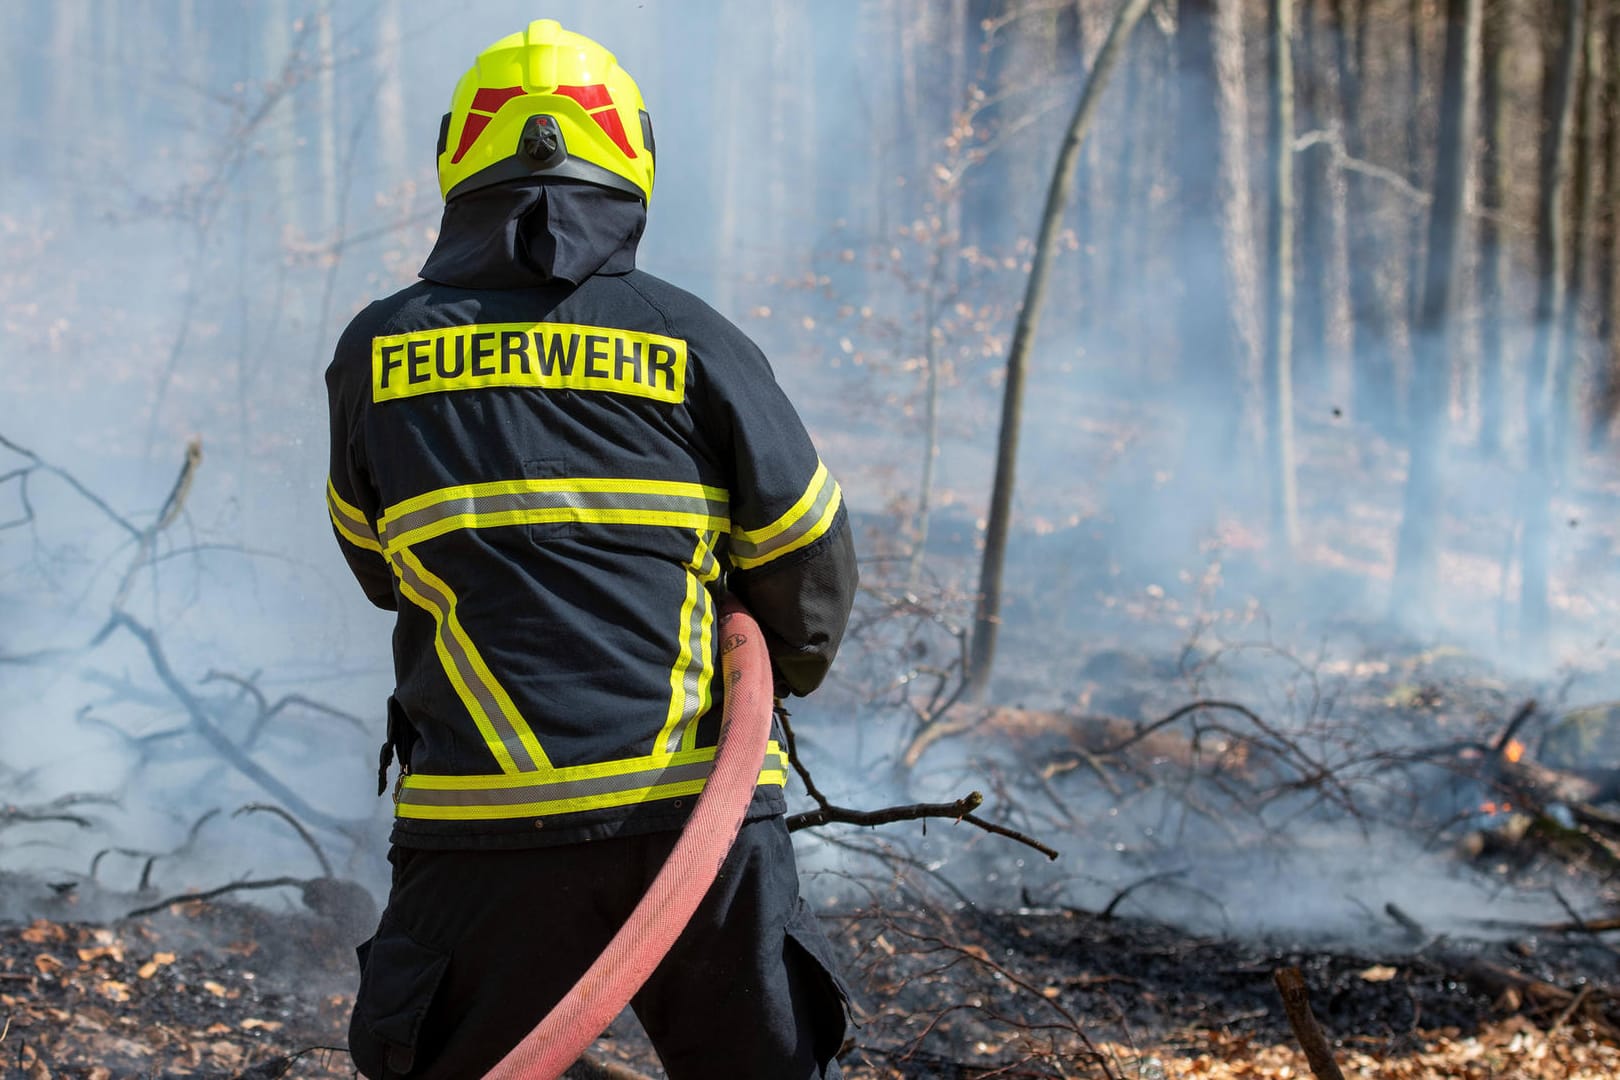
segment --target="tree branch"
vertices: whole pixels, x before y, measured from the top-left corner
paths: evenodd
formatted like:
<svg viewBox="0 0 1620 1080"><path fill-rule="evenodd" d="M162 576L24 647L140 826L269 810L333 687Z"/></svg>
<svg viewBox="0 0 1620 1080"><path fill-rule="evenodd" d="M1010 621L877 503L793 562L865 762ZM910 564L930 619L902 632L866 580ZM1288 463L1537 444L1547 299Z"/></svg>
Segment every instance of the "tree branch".
<svg viewBox="0 0 1620 1080"><path fill-rule="evenodd" d="M1056 860L1060 853L1055 849L1021 832L981 818L971 812L983 803L983 795L976 790L950 803L922 803L889 807L877 810L857 810L833 805L816 784L799 757L789 715L779 704L776 712L787 742L789 759L818 809L789 816L787 823L790 832L833 823L874 826L909 820L943 818L971 824L985 831L1014 840L1040 852L1051 860Z"/></svg>

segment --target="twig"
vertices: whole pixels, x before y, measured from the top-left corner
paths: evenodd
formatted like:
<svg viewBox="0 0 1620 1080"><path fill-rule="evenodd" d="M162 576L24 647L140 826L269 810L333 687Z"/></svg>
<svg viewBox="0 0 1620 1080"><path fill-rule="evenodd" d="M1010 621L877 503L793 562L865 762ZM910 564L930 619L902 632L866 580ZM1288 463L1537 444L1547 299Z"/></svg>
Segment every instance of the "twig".
<svg viewBox="0 0 1620 1080"><path fill-rule="evenodd" d="M1292 1029L1305 1054L1309 1067L1318 1080L1344 1080L1343 1074L1336 1063L1326 1038L1310 1007L1305 980L1300 970L1294 967L1284 967L1274 971L1273 978L1281 997Z"/></svg>
<svg viewBox="0 0 1620 1080"><path fill-rule="evenodd" d="M229 884L205 891L175 895L153 904L132 910L126 914L125 918L135 918L161 911L173 904L191 901L206 901L237 891L283 887L288 886L302 888L306 885L306 880L288 877L279 877L271 879L243 881Z"/></svg>
<svg viewBox="0 0 1620 1080"><path fill-rule="evenodd" d="M200 438L194 437L187 442L185 458L167 497L155 520L138 534L135 553L121 580L112 602L113 610L121 610L138 572L149 564L157 538L179 515L189 494L202 459L202 447Z"/></svg>
<svg viewBox="0 0 1620 1080"><path fill-rule="evenodd" d="M877 810L864 811L823 804L817 809L789 816L788 823L789 831L836 823L849 824L868 827L926 818L946 818L956 821L966 820L972 810L983 803L983 795L976 790L953 802L923 803L892 806Z"/></svg>
<svg viewBox="0 0 1620 1080"><path fill-rule="evenodd" d="M141 535L141 530L111 507L106 501L93 492L73 475L65 470L46 461L34 452L0 435L0 446L26 458L31 462L31 468L49 473L64 481L80 495L103 512L112 521L138 540Z"/></svg>
<svg viewBox="0 0 1620 1080"><path fill-rule="evenodd" d="M292 828L310 849L320 865L323 877L330 878L334 876L332 867L322 848L302 824L295 817L279 806L259 803L251 803L238 808L231 816L238 817L248 813L261 812L269 813L281 818Z"/></svg>
<svg viewBox="0 0 1620 1080"><path fill-rule="evenodd" d="M1407 913L1398 905L1393 902L1387 902L1384 906L1385 913L1405 930L1414 940L1421 940L1427 937L1427 933L1423 925Z"/></svg>
<svg viewBox="0 0 1620 1080"><path fill-rule="evenodd" d="M1548 1029L1547 1034L1549 1039L1568 1022L1574 1013L1585 1003L1593 988L1590 983L1582 986Z"/></svg>
<svg viewBox="0 0 1620 1080"><path fill-rule="evenodd" d="M1098 914L1098 918L1102 920L1111 920L1118 905L1138 888L1161 881L1181 876L1186 873L1186 869L1177 869L1153 874L1140 879L1117 891L1110 901Z"/></svg>
<svg viewBox="0 0 1620 1080"><path fill-rule="evenodd" d="M787 824L789 832L834 823L874 826L909 820L943 818L971 824L985 831L1011 839L1030 847L1055 861L1060 853L1046 844L1015 830L981 818L971 812L983 803L982 793L973 791L951 803L920 803L868 811L849 809L832 804L817 786L799 757L789 714L778 704L777 716L787 742L789 759L818 808L788 817Z"/></svg>
<svg viewBox="0 0 1620 1080"><path fill-rule="evenodd" d="M1527 700L1520 705L1506 727L1492 747L1492 754L1497 758L1501 758L1521 727L1536 714L1537 702L1533 698Z"/></svg>
<svg viewBox="0 0 1620 1080"><path fill-rule="evenodd" d="M103 848L92 857L87 877L92 881L96 880L101 861L107 854L116 854L131 858L145 859L137 889L143 892L149 888L151 876L156 862L162 858L177 858L186 854L192 849L203 826L220 813L219 808L212 808L201 815L193 822L184 841L177 847L167 852L157 852L123 847Z"/></svg>
<svg viewBox="0 0 1620 1080"><path fill-rule="evenodd" d="M89 819L78 815L40 812L11 807L0 808L0 827L18 823L70 823L82 828L91 828L94 823Z"/></svg>
<svg viewBox="0 0 1620 1080"><path fill-rule="evenodd" d="M1620 930L1620 918L1615 917L1589 920L1578 918L1568 922L1544 923L1521 920L1497 919L1468 919L1469 925L1484 929L1515 930L1538 933L1559 934L1580 933L1592 935Z"/></svg>
<svg viewBox="0 0 1620 1080"><path fill-rule="evenodd" d="M1351 156L1346 148L1340 133L1335 130L1315 130L1298 135L1292 146L1296 152L1318 145L1327 147L1338 165L1345 170L1356 172L1387 184L1415 203L1426 206L1432 202L1432 195L1416 187L1394 170Z"/></svg>

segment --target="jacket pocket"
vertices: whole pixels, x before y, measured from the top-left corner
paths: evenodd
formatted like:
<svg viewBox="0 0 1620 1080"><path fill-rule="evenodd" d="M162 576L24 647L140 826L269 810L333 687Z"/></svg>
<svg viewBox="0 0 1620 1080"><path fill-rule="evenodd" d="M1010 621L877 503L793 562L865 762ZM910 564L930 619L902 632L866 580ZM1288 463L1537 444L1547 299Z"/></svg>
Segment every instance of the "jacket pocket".
<svg viewBox="0 0 1620 1080"><path fill-rule="evenodd" d="M805 902L800 897L796 910L786 925L785 958L793 978L809 991L811 1020L813 1025L815 1059L824 1068L843 1051L850 1016L852 996L848 986L839 974L831 946Z"/></svg>
<svg viewBox="0 0 1620 1080"><path fill-rule="evenodd" d="M449 962L449 954L419 943L399 929L389 926L385 921L374 937L357 948L362 973L349 1032L351 1058L362 1076L378 1080L408 1074L415 1065L421 1028Z"/></svg>
<svg viewBox="0 0 1620 1080"><path fill-rule="evenodd" d="M524 478L534 480L564 480L571 479L566 458L562 457L524 459L521 464ZM530 524L527 528L531 541L538 543L575 538L580 534L581 526L576 522L568 520Z"/></svg>

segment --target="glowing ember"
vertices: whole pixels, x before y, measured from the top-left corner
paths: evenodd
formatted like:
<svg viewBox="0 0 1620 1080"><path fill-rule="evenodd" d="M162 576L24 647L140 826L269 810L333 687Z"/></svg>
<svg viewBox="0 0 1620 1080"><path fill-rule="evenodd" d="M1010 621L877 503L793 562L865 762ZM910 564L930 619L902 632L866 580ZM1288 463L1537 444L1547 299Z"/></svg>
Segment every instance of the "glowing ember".
<svg viewBox="0 0 1620 1080"><path fill-rule="evenodd" d="M1504 757L1511 763L1516 763L1520 761L1525 751L1525 747L1523 743L1516 739L1510 739L1504 750Z"/></svg>

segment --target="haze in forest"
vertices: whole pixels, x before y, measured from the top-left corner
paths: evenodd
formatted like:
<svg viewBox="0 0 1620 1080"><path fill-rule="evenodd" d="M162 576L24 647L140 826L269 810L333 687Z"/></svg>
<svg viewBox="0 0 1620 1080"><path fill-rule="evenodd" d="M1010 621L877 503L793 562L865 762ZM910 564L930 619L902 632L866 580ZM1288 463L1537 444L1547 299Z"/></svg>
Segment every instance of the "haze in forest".
<svg viewBox="0 0 1620 1080"><path fill-rule="evenodd" d="M183 508L126 598L192 688L251 712L252 693L304 695L372 725L290 707L253 750L306 800L376 839L345 871L375 882L389 805L371 797L392 617L371 610L341 564L322 508L327 426L321 375L339 330L363 303L412 281L439 222L432 152L450 87L478 48L544 14L607 43L639 81L657 130L659 173L640 265L706 298L758 340L806 417L857 521L869 594L834 685L797 711L824 788L846 802L880 798L908 729L896 681L955 661L946 632L971 616L1007 348L1057 141L1114 4L903 0L511 3L23 2L0 31L10 92L0 95L3 371L0 434L63 470L139 527L158 516L195 435L203 452ZM1157 3L1133 34L1083 149L1031 365L993 703L1041 711L1106 705L1134 722L1169 712L1197 686L1297 719L1300 665L1332 684L1451 648L1513 692L1556 688L1555 709L1614 696L1620 605L1610 420L1615 405L1620 3L1589 0L1574 37L1530 0L1488 3L1474 16L1473 137L1448 167L1447 30L1479 5L1327 0L1295 4L1290 396L1278 406L1271 317L1276 140L1266 4ZM140 740L184 725L138 642L124 633L78 655L105 620L138 542L61 477L37 471L1 485L0 577L0 776L6 800L34 806L74 792L117 796L98 818L131 846L174 848L202 812L266 794L183 737ZM1144 868L1129 849L1152 822L1095 792L1076 807L1089 829L1057 838L1069 857L1051 873L975 844L968 884L1006 904L1010 880L1094 896ZM1288 918L1270 882L1310 878L1336 903L1363 836L1313 822L1304 859L1202 860L1202 839L1184 845L1192 881L1266 923ZM217 882L309 858L271 822L210 821L176 884ZM76 875L104 841L37 826L0 834L8 861ZM893 798L953 794L970 752L947 746ZM901 596L934 619L921 660L882 612ZM1451 205L1455 259L1436 268L1434 216ZM1470 885L1413 877L1408 892L1470 899ZM1403 526L1420 531L1416 578L1397 569ZM1294 530L1279 515L1280 468L1295 477ZM1573 315L1547 314L1543 283L1574 295ZM1423 304L1429 279L1451 289L1439 322ZM1278 408L1292 419L1293 460L1280 461ZM939 828L925 842L933 858L959 858ZM107 865L104 882L130 888L131 865ZM1414 451L1426 463L1421 492L1406 486ZM1564 125L1562 168L1543 134ZM1562 203L1545 210L1549 167Z"/></svg>

